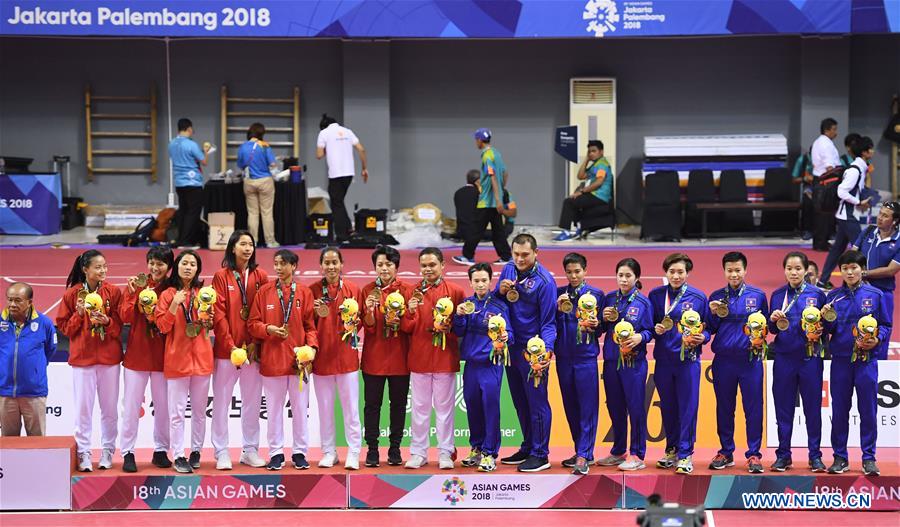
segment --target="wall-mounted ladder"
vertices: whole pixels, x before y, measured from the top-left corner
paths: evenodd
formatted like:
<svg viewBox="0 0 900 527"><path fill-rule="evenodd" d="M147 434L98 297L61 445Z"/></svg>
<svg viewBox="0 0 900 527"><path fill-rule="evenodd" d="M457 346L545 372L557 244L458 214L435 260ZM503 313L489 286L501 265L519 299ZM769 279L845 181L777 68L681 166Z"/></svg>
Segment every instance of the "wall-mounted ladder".
<svg viewBox="0 0 900 527"><path fill-rule="evenodd" d="M151 85L147 96L125 96L97 95L92 93L90 84L84 90L86 128L86 160L88 181L93 181L95 174L148 174L153 182L157 182L157 98L155 85ZM149 167L142 168L138 167L122 168L95 166L95 157L114 158L121 160L128 158L141 157L149 158ZM99 148L95 146L96 142L106 143L111 140L117 145L124 143L127 147L110 148L106 147ZM102 127L96 126L101 120L124 125L114 130L112 125ZM144 127L124 126L125 123L143 122L147 123ZM129 111L112 112L114 108L129 108ZM97 112L97 106L101 106L105 111Z"/></svg>
<svg viewBox="0 0 900 527"><path fill-rule="evenodd" d="M263 122L266 128L266 142L275 149L290 149L291 156L299 159L300 147L300 87L293 87L292 98L229 97L227 86L223 85L220 90L220 116L221 120L220 151L220 170L225 171L229 161L237 160L236 149L246 141L246 134L249 124L244 125L234 122L236 118L244 122L251 120ZM269 140L270 134L288 135L292 140ZM275 119L280 125L289 122L289 126L271 126L262 119ZM243 134L241 140L229 140L229 134ZM277 110L257 110L261 107L272 108L281 107ZM238 105L248 109L235 109Z"/></svg>

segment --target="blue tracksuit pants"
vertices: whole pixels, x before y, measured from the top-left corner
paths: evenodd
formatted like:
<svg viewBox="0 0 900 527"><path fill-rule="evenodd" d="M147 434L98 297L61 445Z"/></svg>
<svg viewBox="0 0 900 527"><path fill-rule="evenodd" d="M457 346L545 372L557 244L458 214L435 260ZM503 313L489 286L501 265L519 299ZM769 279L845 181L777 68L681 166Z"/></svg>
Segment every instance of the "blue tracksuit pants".
<svg viewBox="0 0 900 527"><path fill-rule="evenodd" d="M645 395L648 365L646 359L635 360L633 367L624 366L617 370L617 360L607 360L603 361L603 371L604 389L607 407L611 418L613 433L613 445L610 453L619 457L627 452L644 460L646 452L647 424L645 402ZM630 440L630 448L627 449L629 436L628 429L629 420L631 425Z"/></svg>
<svg viewBox="0 0 900 527"><path fill-rule="evenodd" d="M763 362L755 359L751 362L746 356L734 356L716 355L712 363L713 386L716 400L717 432L721 447L718 453L731 457L735 451L734 434L734 426L737 392L740 387L745 420L747 443L746 459L755 456L761 458L761 449L763 418Z"/></svg>
<svg viewBox="0 0 900 527"><path fill-rule="evenodd" d="M470 444L473 449L477 449L486 455L497 457L499 451L501 435L500 430L500 394L504 367L490 363L467 361L463 373L463 395L466 406L470 431Z"/></svg>
<svg viewBox="0 0 900 527"><path fill-rule="evenodd" d="M817 357L808 358L791 356L784 354L776 354L773 366L773 378L772 389L775 406L779 448L775 452L779 459L791 459L791 438L798 391L801 399L806 425L810 460L819 459L822 454L820 448L823 361Z"/></svg>
<svg viewBox="0 0 900 527"><path fill-rule="evenodd" d="M654 376L656 387L659 394L663 426L666 436L666 450L676 449L678 459L692 456L696 436L697 416L699 401L699 388L701 364L698 359L691 361L657 361Z"/></svg>
<svg viewBox="0 0 900 527"><path fill-rule="evenodd" d="M593 455L599 415L599 375L597 359L583 360L574 360L557 357L556 366L565 413L575 447L576 456L583 457L589 461L593 460Z"/></svg>

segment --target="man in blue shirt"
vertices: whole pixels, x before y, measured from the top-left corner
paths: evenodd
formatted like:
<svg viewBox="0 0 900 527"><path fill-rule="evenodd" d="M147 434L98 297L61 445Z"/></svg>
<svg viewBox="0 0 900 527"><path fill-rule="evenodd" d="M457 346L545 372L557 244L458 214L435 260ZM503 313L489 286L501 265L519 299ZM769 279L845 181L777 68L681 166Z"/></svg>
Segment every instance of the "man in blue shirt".
<svg viewBox="0 0 900 527"><path fill-rule="evenodd" d="M763 473L761 448L763 419L763 362L766 358L763 348L756 353L751 350L750 337L745 332L750 314L760 313L766 321L769 315L767 297L763 291L745 282L747 259L742 252L728 252L721 258L727 285L711 294L707 322L708 331L715 336L711 346L714 356L712 365L713 385L716 398L716 422L721 448L708 467L717 471L734 465L734 417L738 387L740 388L746 424L747 444L746 456L748 472L753 473Z"/></svg>
<svg viewBox="0 0 900 527"><path fill-rule="evenodd" d="M880 290L884 294L887 308L886 316L887 320L893 320L894 299L894 293L896 285L896 276L900 268L900 203L893 201L883 203L877 217L875 226L869 226L864 230L853 244L853 249L859 250L866 258L867 268L862 271L863 280ZM890 338L890 334L881 344L883 349L882 353L886 353Z"/></svg>
<svg viewBox="0 0 900 527"><path fill-rule="evenodd" d="M174 183L178 197L179 205L175 220L179 230L178 246L185 247L197 245L200 240L200 218L204 202L202 166L207 166L210 144L204 143L203 151L192 138L194 132L191 120L186 118L181 118L178 122L178 136L171 141L168 148L174 177Z"/></svg>
<svg viewBox="0 0 900 527"><path fill-rule="evenodd" d="M510 348L510 364L507 368L508 383L523 435L523 442L519 451L512 455L501 459L501 463L518 465L518 470L524 472L536 472L548 469L550 465L548 457L551 422L551 412L548 400L548 382L546 373L550 363L549 359L541 364L544 373L537 387L529 377L532 367L523 356L528 340L534 336L541 336L551 359L557 335L555 319L557 291L555 281L549 271L537 262L537 241L529 234L520 234L514 238L512 247L513 261L506 264L501 273L495 294L507 302L516 341Z"/></svg>
<svg viewBox="0 0 900 527"><path fill-rule="evenodd" d="M0 315L0 430L3 436L19 436L23 422L27 436L44 436L46 428L46 398L48 394L47 367L49 359L56 352L57 338L56 330L50 319L36 310L33 305L33 290L28 284L17 282L10 285L7 290L7 305Z"/></svg>
<svg viewBox="0 0 900 527"><path fill-rule="evenodd" d="M495 353L494 343L489 333L489 323L492 317L501 316L506 326L506 346L516 341L506 303L489 292L492 273L489 263L479 263L469 268L468 273L474 294L458 305L453 322L453 332L462 339L459 345L460 357L465 363L463 378L463 393L469 421L471 453L461 462L463 466L478 466L478 471L491 472L495 470L500 446L500 396L503 372L503 355Z"/></svg>
<svg viewBox="0 0 900 527"><path fill-rule="evenodd" d="M238 167L245 171L243 186L248 214L248 229L254 239L258 239L259 221L261 215L266 246L270 248L280 247L275 238L275 230L273 212L275 196L275 184L270 169L276 165L276 159L269 144L263 140L266 131L264 125L260 123L253 123L249 128L247 134L248 140L238 149L237 160Z"/></svg>

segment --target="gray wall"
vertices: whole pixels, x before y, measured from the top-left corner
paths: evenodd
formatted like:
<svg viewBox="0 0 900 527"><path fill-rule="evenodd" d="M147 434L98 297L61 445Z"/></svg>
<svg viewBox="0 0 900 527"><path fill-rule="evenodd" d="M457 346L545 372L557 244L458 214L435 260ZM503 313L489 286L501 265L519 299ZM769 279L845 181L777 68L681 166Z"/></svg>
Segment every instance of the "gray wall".
<svg viewBox="0 0 900 527"><path fill-rule="evenodd" d="M353 184L347 205L405 207L427 201L450 210L453 190L462 184L465 171L479 164L471 133L476 127L491 127L511 173L510 187L519 203L523 223L555 223L565 188L564 162L552 152L552 129L568 122L568 78L578 76L610 76L618 79L618 124L617 181L624 222L640 221L640 167L644 135L739 133L781 133L787 135L792 155L810 146L821 118L831 114L842 121L842 133L852 130L877 138L886 123L889 95L900 88L900 36L886 35L821 40L786 37L695 39L476 41L394 41L390 42L178 40L172 44L173 117L188 116L194 120L198 140L219 141L219 86L225 82L235 96L288 96L291 85L301 86L302 156L312 184L325 185L325 164L313 158L320 114L327 111L355 129L370 153L372 184ZM73 157L73 175L81 182L75 192L93 202L164 204L167 194L164 45L158 40L59 40L0 38L0 68L9 74L0 86L0 153L36 157L35 169L43 169L56 152ZM100 93L142 92L151 81L158 83L160 99L160 183L151 186L143 176L100 176L92 185L84 182L84 129L82 89L90 81ZM875 186L887 187L889 144L879 141ZM219 171L217 156L211 168Z"/></svg>

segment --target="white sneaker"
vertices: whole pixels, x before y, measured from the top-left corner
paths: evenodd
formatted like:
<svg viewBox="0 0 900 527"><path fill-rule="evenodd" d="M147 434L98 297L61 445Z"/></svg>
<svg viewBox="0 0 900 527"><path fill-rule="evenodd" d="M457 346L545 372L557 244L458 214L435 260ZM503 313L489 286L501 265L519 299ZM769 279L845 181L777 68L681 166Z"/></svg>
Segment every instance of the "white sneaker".
<svg viewBox="0 0 900 527"><path fill-rule="evenodd" d="M78 471L83 472L92 472L93 468L92 465L91 452L83 452L78 454Z"/></svg>
<svg viewBox="0 0 900 527"><path fill-rule="evenodd" d="M222 451L216 458L216 470L232 470L232 462L229 453L226 451Z"/></svg>
<svg viewBox="0 0 900 527"><path fill-rule="evenodd" d="M349 452L348 453L344 466L345 469L350 470L359 470L359 453Z"/></svg>
<svg viewBox="0 0 900 527"><path fill-rule="evenodd" d="M424 456L418 455L412 455L410 459L405 463L405 468L410 469L417 469L422 467L427 464L427 460Z"/></svg>
<svg viewBox="0 0 900 527"><path fill-rule="evenodd" d="M257 450L248 450L242 452L239 463L258 468L266 466L266 462L259 456ZM218 459L217 464L218 466Z"/></svg>
<svg viewBox="0 0 900 527"><path fill-rule="evenodd" d="M114 453L114 449L103 449L101 453L101 457L98 466L98 468L103 470L110 469L112 466L113 457Z"/></svg>
<svg viewBox="0 0 900 527"><path fill-rule="evenodd" d="M323 468L330 468L339 462L336 452L328 452L330 453L325 453L318 463L318 467ZM357 466L358 464L358 458L357 460Z"/></svg>
<svg viewBox="0 0 900 527"><path fill-rule="evenodd" d="M449 454L441 452L439 458L439 468L445 470L454 469L454 462Z"/></svg>

